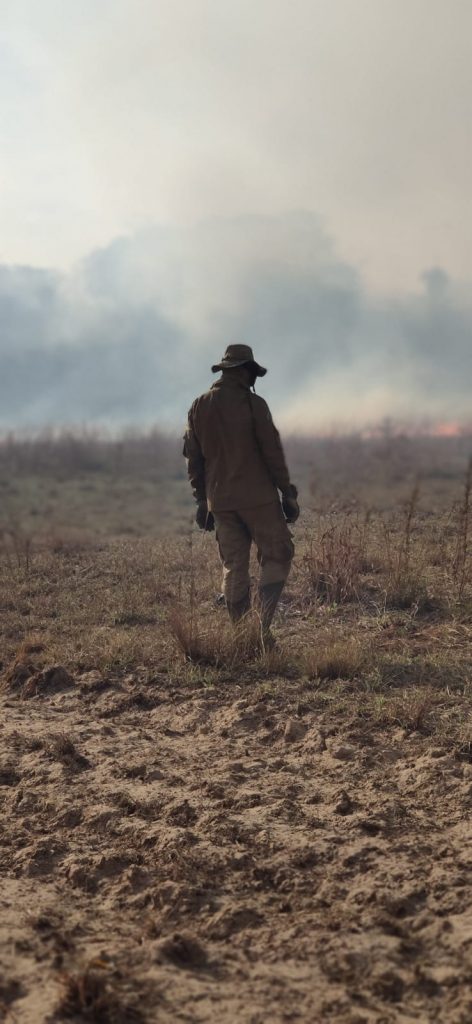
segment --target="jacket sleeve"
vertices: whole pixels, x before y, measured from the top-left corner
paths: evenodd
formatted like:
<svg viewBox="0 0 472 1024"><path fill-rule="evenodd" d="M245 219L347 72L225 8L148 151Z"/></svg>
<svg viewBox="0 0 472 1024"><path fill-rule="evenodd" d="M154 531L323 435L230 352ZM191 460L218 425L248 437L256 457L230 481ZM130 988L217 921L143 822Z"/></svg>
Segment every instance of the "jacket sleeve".
<svg viewBox="0 0 472 1024"><path fill-rule="evenodd" d="M205 460L195 431L194 418L194 406L189 410L187 428L184 437L184 441L183 454L187 461L187 468L189 480L193 490L193 494L197 502L206 501L205 468Z"/></svg>
<svg viewBox="0 0 472 1024"><path fill-rule="evenodd" d="M256 437L262 456L274 484L283 494L290 488L290 478L279 433L274 425L268 405L259 395L255 398L251 397Z"/></svg>

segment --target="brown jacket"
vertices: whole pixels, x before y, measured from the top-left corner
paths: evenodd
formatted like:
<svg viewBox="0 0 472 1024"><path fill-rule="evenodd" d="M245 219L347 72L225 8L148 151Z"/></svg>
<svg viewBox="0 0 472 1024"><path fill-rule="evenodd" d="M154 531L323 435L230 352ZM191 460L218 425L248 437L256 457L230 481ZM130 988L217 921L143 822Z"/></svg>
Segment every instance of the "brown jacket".
<svg viewBox="0 0 472 1024"><path fill-rule="evenodd" d="M235 373L218 380L209 391L197 399L190 408L183 452L188 461L188 473L196 501L207 499L209 509L217 512L244 509L268 503L277 499L277 489L285 493L291 483L279 435L273 423L269 409L264 399L252 393L249 387Z"/></svg>

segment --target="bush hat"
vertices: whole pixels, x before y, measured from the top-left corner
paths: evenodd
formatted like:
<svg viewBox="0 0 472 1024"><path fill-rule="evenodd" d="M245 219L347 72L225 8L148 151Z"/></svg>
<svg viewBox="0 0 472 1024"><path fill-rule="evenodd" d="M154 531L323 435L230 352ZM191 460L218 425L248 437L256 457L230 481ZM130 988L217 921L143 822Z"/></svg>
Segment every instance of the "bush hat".
<svg viewBox="0 0 472 1024"><path fill-rule="evenodd" d="M238 367L247 364L251 364L254 368L257 376L263 377L267 372L266 368L259 365L254 358L252 348L246 345L240 344L229 344L221 361L211 367L213 373L227 369Z"/></svg>

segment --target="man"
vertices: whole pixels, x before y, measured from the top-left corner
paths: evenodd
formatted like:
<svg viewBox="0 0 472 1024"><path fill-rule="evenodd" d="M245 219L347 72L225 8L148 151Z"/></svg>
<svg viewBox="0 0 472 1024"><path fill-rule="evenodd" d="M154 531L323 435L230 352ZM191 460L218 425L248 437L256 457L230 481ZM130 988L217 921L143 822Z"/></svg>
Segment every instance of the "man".
<svg viewBox="0 0 472 1024"><path fill-rule="evenodd" d="M294 549L287 523L295 522L299 514L296 488L291 483L279 435L274 425L266 402L251 391L257 378L268 372L256 362L249 345L229 344L222 361L212 366L212 372L222 371L222 375L208 392L197 398L190 409L184 447L190 481L197 504L196 521L200 529L212 531L215 527L223 569L223 591L231 620L236 623L251 609L249 563L251 542L255 542L260 567L259 605L263 637L268 638L270 624L290 569Z"/></svg>

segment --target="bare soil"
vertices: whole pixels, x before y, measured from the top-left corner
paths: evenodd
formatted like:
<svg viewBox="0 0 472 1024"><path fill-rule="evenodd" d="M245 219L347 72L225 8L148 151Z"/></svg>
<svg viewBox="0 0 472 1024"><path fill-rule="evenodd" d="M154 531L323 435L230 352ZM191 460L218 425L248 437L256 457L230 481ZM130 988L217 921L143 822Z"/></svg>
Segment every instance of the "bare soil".
<svg viewBox="0 0 472 1024"><path fill-rule="evenodd" d="M5 690L0 710L1 887L0 898L0 1019L21 1024L64 1021L315 1022L386 1022L433 1021L467 1024L472 1018L472 844L471 840L472 770L468 748L452 749L417 731L371 721L355 692L342 706L314 684L286 680L263 685L234 676L215 686L192 686L141 670L120 678L94 670L70 677L54 674L30 696Z"/></svg>

